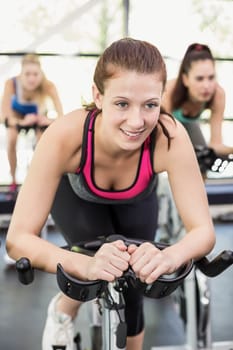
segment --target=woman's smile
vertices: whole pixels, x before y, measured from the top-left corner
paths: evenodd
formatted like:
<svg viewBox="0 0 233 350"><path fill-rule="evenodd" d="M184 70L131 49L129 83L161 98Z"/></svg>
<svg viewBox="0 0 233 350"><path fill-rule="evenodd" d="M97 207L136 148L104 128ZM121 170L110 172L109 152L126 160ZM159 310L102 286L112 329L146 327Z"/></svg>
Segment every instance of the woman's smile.
<svg viewBox="0 0 233 350"><path fill-rule="evenodd" d="M127 136L131 138L137 138L143 134L145 130L145 129L137 131L131 131L121 128L119 129Z"/></svg>

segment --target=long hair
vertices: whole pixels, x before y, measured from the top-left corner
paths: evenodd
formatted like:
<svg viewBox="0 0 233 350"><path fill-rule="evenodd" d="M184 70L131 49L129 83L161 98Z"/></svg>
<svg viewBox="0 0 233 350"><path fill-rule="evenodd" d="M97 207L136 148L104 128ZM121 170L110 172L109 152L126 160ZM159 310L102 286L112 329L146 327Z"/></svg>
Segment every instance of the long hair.
<svg viewBox="0 0 233 350"><path fill-rule="evenodd" d="M171 97L171 102L172 110L174 110L182 106L183 103L187 100L188 96L188 89L184 86L182 76L184 74L188 74L189 71L193 62L201 60L211 60L214 64L214 58L209 47L206 45L195 43L190 45L187 49L180 66L178 75L177 77L175 86Z"/></svg>

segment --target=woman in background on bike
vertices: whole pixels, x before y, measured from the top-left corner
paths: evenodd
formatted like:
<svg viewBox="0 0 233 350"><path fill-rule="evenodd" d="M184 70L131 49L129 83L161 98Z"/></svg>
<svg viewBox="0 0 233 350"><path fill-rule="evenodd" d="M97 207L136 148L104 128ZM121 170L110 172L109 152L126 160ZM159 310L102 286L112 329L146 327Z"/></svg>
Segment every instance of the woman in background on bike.
<svg viewBox="0 0 233 350"><path fill-rule="evenodd" d="M47 114L48 110L48 98L52 101L55 110L58 116L63 115L62 105L55 85L47 79L42 70L38 55L32 54L27 54L22 58L21 67L21 71L19 75L9 79L6 81L3 94L2 101L1 113L7 129L7 150L12 180L10 187L10 191L13 192L17 189L16 178L16 170L17 164L16 147L19 130L23 129L27 131L32 128L36 130L37 141L44 130L53 120L48 118Z"/></svg>
<svg viewBox="0 0 233 350"><path fill-rule="evenodd" d="M124 38L113 43L107 48L98 60L94 75L93 94L93 103L56 120L44 133L37 147L26 179L19 193L7 236L7 251L14 260L26 255L31 261L33 266L47 272L56 273L57 264L61 263L67 272L80 279L91 280L100 279L112 281L131 266L139 278L147 283L152 283L162 274L171 273L190 259L197 259L211 251L215 243L214 227L209 212L207 197L192 145L182 125L161 109L161 101L166 79L166 69L164 61L158 49L150 43L130 38ZM154 242L157 225L157 206L156 189L158 172L167 172L177 207L186 229L187 233L179 242L161 251L152 244L144 243L138 247L132 246L126 247L123 241L104 244L93 257L86 256L63 249L39 237L40 232L51 210L55 221L69 243L96 238L101 235L122 234L127 237L140 238ZM49 302L48 315L43 335L43 350L49 350L54 346L65 345L67 350L73 350L74 320L81 303L71 299L60 293ZM143 305L143 297L135 288L129 287L125 293L127 332L127 350L142 350L144 330Z"/></svg>
<svg viewBox="0 0 233 350"><path fill-rule="evenodd" d="M206 146L206 141L200 127L200 118L203 111L209 108L210 112L210 135L209 146L219 155L226 155L233 152L233 147L224 145L222 141L222 124L224 116L225 104L225 93L223 89L216 80L215 61L210 49L207 45L195 43L188 47L182 60L177 78L167 82L163 98L162 104L166 111L172 113L174 117L184 125L188 132L194 146Z"/></svg>

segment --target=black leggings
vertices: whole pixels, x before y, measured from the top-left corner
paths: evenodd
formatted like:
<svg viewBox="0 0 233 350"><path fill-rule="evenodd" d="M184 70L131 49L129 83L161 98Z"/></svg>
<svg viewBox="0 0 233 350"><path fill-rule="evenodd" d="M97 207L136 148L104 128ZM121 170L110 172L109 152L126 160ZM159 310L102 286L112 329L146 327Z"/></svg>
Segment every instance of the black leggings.
<svg viewBox="0 0 233 350"><path fill-rule="evenodd" d="M131 204L116 204L112 205L102 204L98 204L86 201L77 196L73 191L67 176L64 176L61 180L54 201L51 211L52 217L69 245L80 241L94 239L99 236L107 236L111 234L121 234L130 238L141 238L147 240L154 240L157 227L158 204L157 203L156 190L145 199ZM124 293L126 304L126 320L128 327L128 336L138 335L144 328L143 308L143 298L132 286Z"/></svg>

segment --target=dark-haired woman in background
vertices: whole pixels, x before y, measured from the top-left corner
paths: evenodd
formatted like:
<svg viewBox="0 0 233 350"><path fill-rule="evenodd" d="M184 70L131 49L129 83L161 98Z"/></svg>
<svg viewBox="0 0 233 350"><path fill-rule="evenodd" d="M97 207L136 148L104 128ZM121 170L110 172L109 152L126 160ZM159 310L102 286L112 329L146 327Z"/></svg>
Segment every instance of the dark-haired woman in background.
<svg viewBox="0 0 233 350"><path fill-rule="evenodd" d="M222 139L222 123L224 115L225 105L225 94L224 90L219 84L216 79L215 62L214 58L208 46L198 43L194 43L188 47L182 60L177 78L173 80L168 81L163 98L163 105L167 111L173 114L185 127L189 135L194 146L200 145L206 147L206 141L200 127L200 118L203 111L207 109L210 110L210 138L208 146L212 148L218 155L226 155L233 152L233 147L224 145Z"/></svg>

